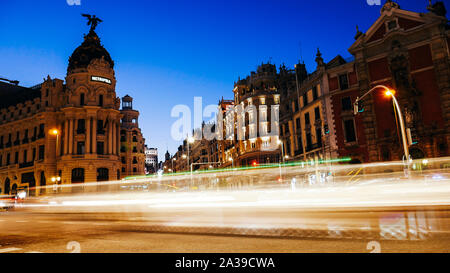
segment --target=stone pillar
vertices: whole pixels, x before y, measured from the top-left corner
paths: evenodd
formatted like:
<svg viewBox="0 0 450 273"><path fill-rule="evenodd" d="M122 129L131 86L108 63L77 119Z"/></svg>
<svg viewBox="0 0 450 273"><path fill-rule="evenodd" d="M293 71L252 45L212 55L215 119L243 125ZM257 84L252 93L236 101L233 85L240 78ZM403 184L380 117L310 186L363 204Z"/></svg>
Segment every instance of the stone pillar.
<svg viewBox="0 0 450 273"><path fill-rule="evenodd" d="M112 154L115 155L117 154L117 138L116 121L113 121L112 126Z"/></svg>
<svg viewBox="0 0 450 273"><path fill-rule="evenodd" d="M85 136L86 142L86 153L89 154L91 153L91 117L87 117L86 124L86 132Z"/></svg>
<svg viewBox="0 0 450 273"><path fill-rule="evenodd" d="M69 121L69 135L68 152L69 154L73 154L73 148L74 134L73 136L74 128L74 121L75 120L71 119Z"/></svg>
<svg viewBox="0 0 450 273"><path fill-rule="evenodd" d="M64 155L67 155L68 153L69 136L69 121L66 117L64 128Z"/></svg>
<svg viewBox="0 0 450 273"><path fill-rule="evenodd" d="M117 155L120 155L120 146L121 148L120 141L120 121L118 121L116 125L117 128L116 129L117 145L116 150L117 148L116 152L117 150Z"/></svg>
<svg viewBox="0 0 450 273"><path fill-rule="evenodd" d="M108 123L107 133L108 147L108 154L112 154L112 122L111 119Z"/></svg>
<svg viewBox="0 0 450 273"><path fill-rule="evenodd" d="M94 116L92 123L93 121L92 128L92 153L97 153L97 120Z"/></svg>

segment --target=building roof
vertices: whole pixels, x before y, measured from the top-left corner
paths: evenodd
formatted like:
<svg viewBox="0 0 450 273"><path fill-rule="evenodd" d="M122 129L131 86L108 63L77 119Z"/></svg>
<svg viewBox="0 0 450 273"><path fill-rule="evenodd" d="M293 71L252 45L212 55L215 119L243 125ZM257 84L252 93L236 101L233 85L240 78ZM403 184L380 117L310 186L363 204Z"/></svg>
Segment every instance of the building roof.
<svg viewBox="0 0 450 273"><path fill-rule="evenodd" d="M7 108L10 106L14 106L20 103L23 103L27 101L32 100L36 98L40 98L41 94L40 89L33 89L11 84L6 83L0 81L0 109Z"/></svg>
<svg viewBox="0 0 450 273"><path fill-rule="evenodd" d="M77 48L75 50L69 59L68 71L78 68L86 68L90 64L92 60L97 59L103 59L109 63L111 68L114 68L114 63L110 55L106 49L100 44L100 39L95 32L91 30L88 35L84 37L84 42Z"/></svg>

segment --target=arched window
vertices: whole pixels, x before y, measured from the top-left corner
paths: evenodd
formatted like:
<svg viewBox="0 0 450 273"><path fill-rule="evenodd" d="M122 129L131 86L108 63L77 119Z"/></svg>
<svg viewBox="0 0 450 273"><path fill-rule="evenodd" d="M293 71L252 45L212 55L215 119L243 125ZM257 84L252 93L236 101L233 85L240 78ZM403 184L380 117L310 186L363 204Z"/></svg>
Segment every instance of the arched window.
<svg viewBox="0 0 450 273"><path fill-rule="evenodd" d="M71 178L72 183L84 183L84 169L82 168L76 168L72 170L72 180Z"/></svg>
<svg viewBox="0 0 450 273"><path fill-rule="evenodd" d="M5 195L9 195L10 193L10 179L8 178L6 178L4 186L4 193Z"/></svg>
<svg viewBox="0 0 450 273"><path fill-rule="evenodd" d="M17 184L13 184L11 191L11 195L16 195L17 193Z"/></svg>
<svg viewBox="0 0 450 273"><path fill-rule="evenodd" d="M86 94L82 93L80 95L80 105L83 106L85 105L85 95Z"/></svg>
<svg viewBox="0 0 450 273"><path fill-rule="evenodd" d="M97 181L108 181L109 179L109 170L106 168L98 168L97 171Z"/></svg>

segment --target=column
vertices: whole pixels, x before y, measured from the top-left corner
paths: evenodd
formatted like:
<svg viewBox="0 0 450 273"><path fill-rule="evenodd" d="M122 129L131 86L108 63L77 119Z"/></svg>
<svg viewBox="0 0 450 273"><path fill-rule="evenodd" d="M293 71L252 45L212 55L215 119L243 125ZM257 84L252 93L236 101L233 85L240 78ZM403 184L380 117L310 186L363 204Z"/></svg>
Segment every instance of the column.
<svg viewBox="0 0 450 273"><path fill-rule="evenodd" d="M93 125L92 123L92 153L97 153L97 119L95 116L92 121Z"/></svg>
<svg viewBox="0 0 450 273"><path fill-rule="evenodd" d="M116 125L116 121L113 121L112 124L112 143L113 141L112 146L113 146L112 149L112 154L115 155L117 154L117 138Z"/></svg>
<svg viewBox="0 0 450 273"><path fill-rule="evenodd" d="M121 121L117 122L116 127L117 144L117 148L116 146L117 151L117 155L120 155L120 146L121 148L120 141L120 122Z"/></svg>
<svg viewBox="0 0 450 273"><path fill-rule="evenodd" d="M108 132L107 134L108 144L108 154L112 154L112 122L113 121L109 120L108 125L108 130L107 128Z"/></svg>
<svg viewBox="0 0 450 273"><path fill-rule="evenodd" d="M86 153L89 154L91 153L91 121L91 117L87 117L86 124L86 143Z"/></svg>
<svg viewBox="0 0 450 273"><path fill-rule="evenodd" d="M74 139L73 134L74 128L73 130L74 126L74 120L72 119L70 119L69 124L69 142L68 146L69 150L68 152L69 154L73 154L73 143Z"/></svg>
<svg viewBox="0 0 450 273"><path fill-rule="evenodd" d="M67 119L65 120L64 131L65 129L64 134L64 155L67 155L68 153L69 136L69 120Z"/></svg>

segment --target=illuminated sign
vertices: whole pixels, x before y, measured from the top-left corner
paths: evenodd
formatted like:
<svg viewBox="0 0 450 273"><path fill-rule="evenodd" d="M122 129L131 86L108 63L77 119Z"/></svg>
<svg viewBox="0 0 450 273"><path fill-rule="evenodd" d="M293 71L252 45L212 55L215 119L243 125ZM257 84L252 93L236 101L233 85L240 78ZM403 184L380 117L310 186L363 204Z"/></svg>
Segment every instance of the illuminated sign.
<svg viewBox="0 0 450 273"><path fill-rule="evenodd" d="M110 79L105 78L98 76L91 76L91 81L100 82L110 84L112 83Z"/></svg>

